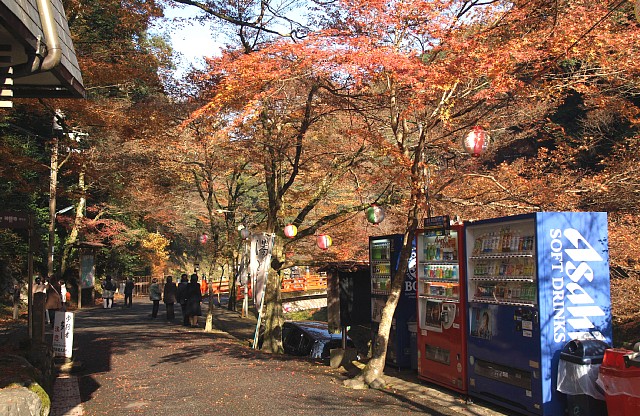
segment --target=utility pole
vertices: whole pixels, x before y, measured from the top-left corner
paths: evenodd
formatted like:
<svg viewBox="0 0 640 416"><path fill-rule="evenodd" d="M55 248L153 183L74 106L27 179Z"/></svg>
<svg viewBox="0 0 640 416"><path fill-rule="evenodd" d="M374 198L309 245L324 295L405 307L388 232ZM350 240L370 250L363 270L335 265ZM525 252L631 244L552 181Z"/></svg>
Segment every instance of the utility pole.
<svg viewBox="0 0 640 416"><path fill-rule="evenodd" d="M50 217L48 235L47 268L48 277L53 276L54 270L53 258L54 254L55 234L56 211L57 189L57 182L59 166L59 136L63 134L63 129L61 124L64 118L64 114L60 110L56 110L53 120L51 147L50 176L50 186L49 209Z"/></svg>

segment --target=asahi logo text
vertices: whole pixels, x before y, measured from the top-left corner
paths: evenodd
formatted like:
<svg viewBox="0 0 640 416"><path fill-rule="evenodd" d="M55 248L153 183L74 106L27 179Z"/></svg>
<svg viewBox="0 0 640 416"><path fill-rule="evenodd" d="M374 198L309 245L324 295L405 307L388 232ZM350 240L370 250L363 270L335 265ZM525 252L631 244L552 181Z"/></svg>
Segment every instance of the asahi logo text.
<svg viewBox="0 0 640 416"><path fill-rule="evenodd" d="M594 326L591 318L595 317L604 316L604 312L585 289L596 277L589 263L602 262L602 258L578 230L570 228L565 230L557 229L550 229L551 262L553 295L554 325L554 342L559 343L574 339L592 338L590 331Z"/></svg>

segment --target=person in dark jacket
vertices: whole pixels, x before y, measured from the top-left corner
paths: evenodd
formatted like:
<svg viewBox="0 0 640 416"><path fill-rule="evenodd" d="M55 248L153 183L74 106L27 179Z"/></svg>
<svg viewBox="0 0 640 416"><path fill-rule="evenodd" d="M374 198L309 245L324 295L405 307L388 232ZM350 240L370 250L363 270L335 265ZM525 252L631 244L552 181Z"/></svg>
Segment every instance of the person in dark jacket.
<svg viewBox="0 0 640 416"><path fill-rule="evenodd" d="M174 304L175 304L177 297L177 289L176 285L172 280L172 276L166 276L166 282L164 286L163 300L165 304L166 310L166 319L169 321L173 321L175 318Z"/></svg>
<svg viewBox="0 0 640 416"><path fill-rule="evenodd" d="M186 288L187 297L186 308L186 313L189 318L190 326L193 328L197 327L198 317L202 315L201 307L201 303L202 297L200 289L200 285L198 282L198 278L197 274L192 274L191 279L189 283Z"/></svg>
<svg viewBox="0 0 640 416"><path fill-rule="evenodd" d="M102 292L103 302L103 308L112 308L116 286L112 279L110 275L107 275L105 280L102 284L103 294Z"/></svg>
<svg viewBox="0 0 640 416"><path fill-rule="evenodd" d="M183 318L183 326L189 326L189 321L188 317L186 313L187 295L186 291L188 283L188 278L187 274L182 274L180 282L177 288L177 300L180 304Z"/></svg>
<svg viewBox="0 0 640 416"><path fill-rule="evenodd" d="M132 277L129 277L126 282L125 284L124 291L124 307L132 308L132 300L133 292L135 285Z"/></svg>

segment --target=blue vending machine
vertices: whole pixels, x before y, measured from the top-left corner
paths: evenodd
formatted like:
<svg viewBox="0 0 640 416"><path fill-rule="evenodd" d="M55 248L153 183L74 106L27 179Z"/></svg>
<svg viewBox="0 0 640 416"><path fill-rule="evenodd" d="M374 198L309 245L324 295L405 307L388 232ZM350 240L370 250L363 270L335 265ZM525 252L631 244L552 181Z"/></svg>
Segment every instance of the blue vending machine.
<svg viewBox="0 0 640 416"><path fill-rule="evenodd" d="M376 338L382 312L390 292L392 282L399 277L397 273L403 241L403 234L395 234L384 236L369 237L370 251L371 285L371 320L372 340ZM416 336L410 332L410 326L415 326L416 316L416 266L415 243L404 280L403 289L394 314L389 339L387 354L387 362L398 367L408 368L413 366L412 359L412 353L416 347ZM414 365L417 367L417 360Z"/></svg>
<svg viewBox="0 0 640 416"><path fill-rule="evenodd" d="M607 223L607 213L567 212L542 212L469 223L466 228L468 311L468 387L470 395L495 403L521 414L558 416L564 414L565 397L556 390L557 370L561 350L571 339L599 339L611 345L612 329L610 298Z"/></svg>

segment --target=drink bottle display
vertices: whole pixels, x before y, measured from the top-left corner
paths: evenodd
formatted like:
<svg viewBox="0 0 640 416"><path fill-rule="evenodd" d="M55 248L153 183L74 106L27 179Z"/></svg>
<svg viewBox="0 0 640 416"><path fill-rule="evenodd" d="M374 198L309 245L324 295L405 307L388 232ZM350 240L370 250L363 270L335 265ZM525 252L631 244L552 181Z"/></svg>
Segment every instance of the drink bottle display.
<svg viewBox="0 0 640 416"><path fill-rule="evenodd" d="M468 366L468 393L526 415L564 415L564 396L556 390L556 384L559 353L566 343L574 339L600 339L610 344L612 331L610 311L607 233L606 213L576 213L545 212L473 222L466 225L468 325L467 338Z"/></svg>
<svg viewBox="0 0 640 416"><path fill-rule="evenodd" d="M467 388L466 361L466 325L464 273L464 246L463 242L464 234L462 225L455 225L450 229L422 230L417 233L416 242L418 257L417 312L418 320L417 337L418 359L418 374L421 378L465 394Z"/></svg>

